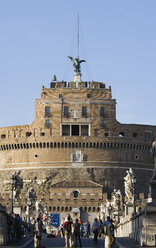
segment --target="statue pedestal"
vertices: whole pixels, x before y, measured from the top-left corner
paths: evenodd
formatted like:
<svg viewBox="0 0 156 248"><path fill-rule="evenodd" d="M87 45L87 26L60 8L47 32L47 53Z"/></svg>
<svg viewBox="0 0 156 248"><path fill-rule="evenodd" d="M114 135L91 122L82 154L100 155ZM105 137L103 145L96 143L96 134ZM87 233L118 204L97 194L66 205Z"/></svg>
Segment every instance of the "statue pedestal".
<svg viewBox="0 0 156 248"><path fill-rule="evenodd" d="M125 216L127 216L131 217L133 215L134 209L132 204L126 204L125 207Z"/></svg>
<svg viewBox="0 0 156 248"><path fill-rule="evenodd" d="M13 207L13 211L15 214L19 214L21 217L22 211L22 207L20 203L16 202L15 202Z"/></svg>

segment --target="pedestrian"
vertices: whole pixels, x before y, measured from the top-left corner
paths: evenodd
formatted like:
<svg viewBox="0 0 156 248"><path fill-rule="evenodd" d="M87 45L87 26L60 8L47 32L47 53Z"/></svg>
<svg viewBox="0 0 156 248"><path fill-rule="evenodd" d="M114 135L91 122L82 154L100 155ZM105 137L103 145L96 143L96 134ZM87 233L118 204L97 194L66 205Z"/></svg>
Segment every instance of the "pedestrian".
<svg viewBox="0 0 156 248"><path fill-rule="evenodd" d="M79 222L81 226L83 223L81 217L79 217L78 222L78 224Z"/></svg>
<svg viewBox="0 0 156 248"><path fill-rule="evenodd" d="M110 218L109 222L106 227L106 233L105 244L105 248L111 248L115 241L114 232L115 226L113 224L113 220L111 219Z"/></svg>
<svg viewBox="0 0 156 248"><path fill-rule="evenodd" d="M72 248L72 226L73 222L69 214L66 220L65 218L64 226L65 234L65 247L68 247L68 243L70 248L71 246Z"/></svg>
<svg viewBox="0 0 156 248"><path fill-rule="evenodd" d="M82 247L81 239L80 234L80 226L81 226L79 222L78 223L78 219L76 219L76 224L75 222L73 226L74 228L74 247L77 247L77 239L79 242L80 247Z"/></svg>
<svg viewBox="0 0 156 248"><path fill-rule="evenodd" d="M90 235L90 224L88 220L85 226L86 230L86 235L88 239Z"/></svg>
<svg viewBox="0 0 156 248"><path fill-rule="evenodd" d="M37 244L37 248L41 248L42 247L42 243L41 242L43 230L42 229L42 223L39 217L37 218L36 227L36 234Z"/></svg>
<svg viewBox="0 0 156 248"><path fill-rule="evenodd" d="M80 236L83 238L84 227L83 224L78 223L80 224Z"/></svg>
<svg viewBox="0 0 156 248"><path fill-rule="evenodd" d="M94 243L97 243L98 241L99 225L97 217L96 219L95 217L92 227L94 238Z"/></svg>
<svg viewBox="0 0 156 248"><path fill-rule="evenodd" d="M63 217L61 222L60 225L60 230L63 238L64 236L64 226L65 218Z"/></svg>

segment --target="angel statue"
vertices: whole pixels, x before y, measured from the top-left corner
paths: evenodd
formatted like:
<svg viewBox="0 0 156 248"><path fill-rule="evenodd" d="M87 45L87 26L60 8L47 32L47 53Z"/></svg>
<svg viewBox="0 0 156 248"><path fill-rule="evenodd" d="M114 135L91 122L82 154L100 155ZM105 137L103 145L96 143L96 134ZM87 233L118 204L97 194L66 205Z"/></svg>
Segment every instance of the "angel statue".
<svg viewBox="0 0 156 248"><path fill-rule="evenodd" d="M23 178L22 178L19 176L21 172L20 170L16 171L15 171L13 175L12 175L15 181L14 187L14 191L13 192L15 201L17 201L17 203L20 199L21 190L23 187Z"/></svg>
<svg viewBox="0 0 156 248"><path fill-rule="evenodd" d="M133 202L133 193L132 180L133 174L134 174L132 169L130 168L128 172L128 170L126 171L127 173L126 177L124 177L125 183L124 181L125 189L125 193L127 197L127 204L132 204Z"/></svg>
<svg viewBox="0 0 156 248"><path fill-rule="evenodd" d="M75 69L73 70L77 73L80 73L81 72L80 68L80 64L83 62L87 62L84 60L79 60L79 57L75 58L74 60L73 57L69 56L68 55L69 60L70 58L73 63L73 65Z"/></svg>
<svg viewBox="0 0 156 248"><path fill-rule="evenodd" d="M105 218L105 207L102 203L100 206L100 216L101 220L104 220Z"/></svg>

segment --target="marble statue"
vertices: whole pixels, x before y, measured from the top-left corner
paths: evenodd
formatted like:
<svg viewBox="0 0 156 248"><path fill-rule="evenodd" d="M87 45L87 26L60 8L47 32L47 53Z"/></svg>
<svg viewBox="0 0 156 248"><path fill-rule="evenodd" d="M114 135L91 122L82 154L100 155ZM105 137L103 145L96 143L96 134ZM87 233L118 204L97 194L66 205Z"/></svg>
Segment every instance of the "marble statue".
<svg viewBox="0 0 156 248"><path fill-rule="evenodd" d="M22 178L19 176L21 172L20 170L16 171L15 171L13 175L15 181L14 188L13 192L15 201L19 202L20 198L21 190L23 187L23 178Z"/></svg>
<svg viewBox="0 0 156 248"><path fill-rule="evenodd" d="M119 208L117 201L117 195L120 195L121 197L121 191L116 189L114 189L112 196L111 204L113 208L113 212L117 212L118 210L118 206Z"/></svg>
<svg viewBox="0 0 156 248"><path fill-rule="evenodd" d="M105 217L105 207L102 203L100 206L100 219L104 221Z"/></svg>
<svg viewBox="0 0 156 248"><path fill-rule="evenodd" d="M42 212L43 213L44 212L44 208L41 202L43 201L41 200L37 201L36 202L36 210L37 214L38 214Z"/></svg>
<svg viewBox="0 0 156 248"><path fill-rule="evenodd" d="M125 172L127 172L126 178L125 176L124 178L125 182L124 183L125 189L125 193L127 197L127 202L125 203L130 204L134 203L133 202L133 191L132 182L132 178L134 174L132 169L131 168Z"/></svg>

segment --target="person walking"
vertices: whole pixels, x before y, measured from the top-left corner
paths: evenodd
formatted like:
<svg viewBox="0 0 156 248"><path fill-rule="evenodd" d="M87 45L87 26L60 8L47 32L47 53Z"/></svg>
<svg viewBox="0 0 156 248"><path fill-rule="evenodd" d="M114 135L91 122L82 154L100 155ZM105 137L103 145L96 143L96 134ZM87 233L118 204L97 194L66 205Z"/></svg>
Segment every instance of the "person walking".
<svg viewBox="0 0 156 248"><path fill-rule="evenodd" d="M68 243L70 248L71 246L72 248L72 225L73 223L71 218L70 215L69 215L65 221L64 223L65 237L65 247L68 247Z"/></svg>
<svg viewBox="0 0 156 248"><path fill-rule="evenodd" d="M90 224L88 220L85 226L86 230L86 237L89 238L90 234Z"/></svg>
<svg viewBox="0 0 156 248"><path fill-rule="evenodd" d="M39 217L37 218L36 227L36 233L37 245L36 243L37 246L35 247L40 248L42 247L41 238L42 240L42 225Z"/></svg>
<svg viewBox="0 0 156 248"><path fill-rule="evenodd" d="M64 236L64 226L65 218L63 217L61 222L60 225L60 230L63 238Z"/></svg>
<svg viewBox="0 0 156 248"><path fill-rule="evenodd" d="M98 240L99 226L98 219L96 218L95 217L92 227L94 238L94 243L96 243L97 245Z"/></svg>
<svg viewBox="0 0 156 248"><path fill-rule="evenodd" d="M81 226L79 222L78 223L78 219L76 219L76 224L75 222L73 226L74 228L74 247L77 247L77 239L79 242L80 247L82 247L81 239L80 234L80 226Z"/></svg>
<svg viewBox="0 0 156 248"><path fill-rule="evenodd" d="M105 244L105 248L111 248L115 241L114 232L115 226L113 225L113 221L111 218L110 220L106 227L106 233Z"/></svg>

